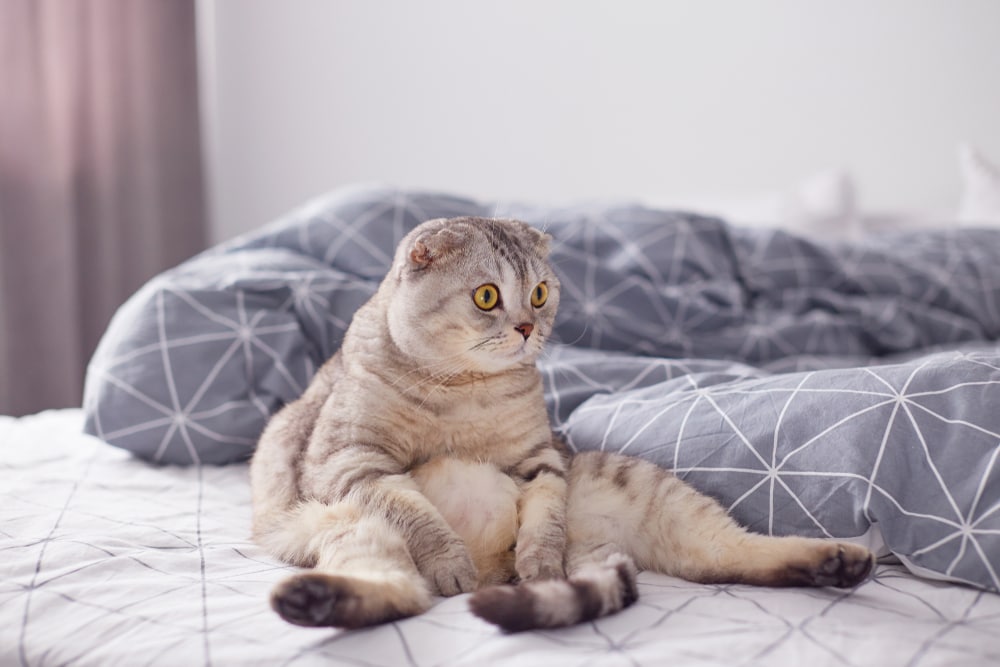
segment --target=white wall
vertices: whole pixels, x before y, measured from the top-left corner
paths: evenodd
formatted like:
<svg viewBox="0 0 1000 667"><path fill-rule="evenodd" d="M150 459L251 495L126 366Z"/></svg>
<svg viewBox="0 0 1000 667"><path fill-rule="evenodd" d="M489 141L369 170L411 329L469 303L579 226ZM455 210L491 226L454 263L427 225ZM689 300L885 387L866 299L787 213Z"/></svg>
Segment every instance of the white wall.
<svg viewBox="0 0 1000 667"><path fill-rule="evenodd" d="M207 114L215 238L224 238L267 221L308 197L341 184L363 180L439 188L475 196L560 201L578 197L641 195L690 199L704 195L735 195L784 187L812 171L843 166L855 176L865 207L950 209L959 195L955 145L965 139L1000 161L1000 2L993 0L733 0L649 1L518 0L499 2L455 0L200 0L204 104Z"/></svg>

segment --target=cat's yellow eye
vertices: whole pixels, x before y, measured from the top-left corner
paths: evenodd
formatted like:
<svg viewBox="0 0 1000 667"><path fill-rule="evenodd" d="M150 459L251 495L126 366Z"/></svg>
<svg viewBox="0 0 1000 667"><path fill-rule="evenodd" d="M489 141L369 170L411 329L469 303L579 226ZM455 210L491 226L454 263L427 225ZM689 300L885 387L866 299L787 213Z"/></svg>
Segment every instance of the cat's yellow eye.
<svg viewBox="0 0 1000 667"><path fill-rule="evenodd" d="M531 302L533 306L537 308L543 306L547 300L548 296L548 288L546 282L540 282L533 290L531 296Z"/></svg>
<svg viewBox="0 0 1000 667"><path fill-rule="evenodd" d="M485 284L478 287L474 292L473 299L477 307L484 311L488 311L494 309L498 305L500 297L499 288L493 284Z"/></svg>

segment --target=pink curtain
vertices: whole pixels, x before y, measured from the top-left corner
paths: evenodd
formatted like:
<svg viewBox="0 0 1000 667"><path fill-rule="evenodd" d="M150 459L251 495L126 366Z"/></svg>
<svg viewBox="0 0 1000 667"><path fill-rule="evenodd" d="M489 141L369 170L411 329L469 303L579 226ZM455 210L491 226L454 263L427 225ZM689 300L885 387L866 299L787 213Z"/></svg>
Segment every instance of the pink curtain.
<svg viewBox="0 0 1000 667"><path fill-rule="evenodd" d="M198 108L194 0L3 0L0 4L0 384L0 414L26 414L47 408L80 405L85 365L114 310L149 277L202 249L206 238Z"/></svg>

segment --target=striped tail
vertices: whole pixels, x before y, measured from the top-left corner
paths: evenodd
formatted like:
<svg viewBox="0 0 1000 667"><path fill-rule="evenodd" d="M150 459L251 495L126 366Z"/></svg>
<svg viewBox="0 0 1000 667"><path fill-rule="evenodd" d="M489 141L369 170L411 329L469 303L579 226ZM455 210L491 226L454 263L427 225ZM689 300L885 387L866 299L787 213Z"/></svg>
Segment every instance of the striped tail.
<svg viewBox="0 0 1000 667"><path fill-rule="evenodd" d="M495 586L478 591L470 599L470 608L474 614L510 633L536 629L565 627L599 618L619 611L633 604L638 598L636 579L637 571L632 559L620 553L614 553L603 562L584 565L567 579L524 582L516 586Z"/></svg>

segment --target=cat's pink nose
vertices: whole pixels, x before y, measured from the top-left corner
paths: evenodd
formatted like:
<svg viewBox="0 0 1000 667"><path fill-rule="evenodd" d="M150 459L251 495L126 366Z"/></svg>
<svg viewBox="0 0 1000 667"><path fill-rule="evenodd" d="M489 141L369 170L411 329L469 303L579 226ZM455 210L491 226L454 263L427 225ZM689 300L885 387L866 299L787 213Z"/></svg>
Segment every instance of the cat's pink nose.
<svg viewBox="0 0 1000 667"><path fill-rule="evenodd" d="M527 322L514 326L515 330L521 334L526 341L533 330L533 324Z"/></svg>

